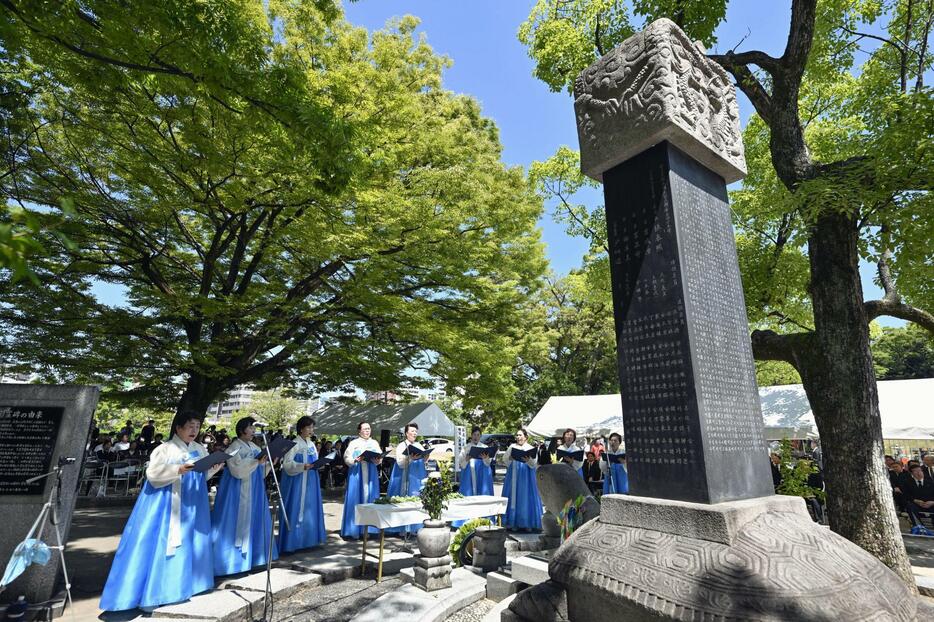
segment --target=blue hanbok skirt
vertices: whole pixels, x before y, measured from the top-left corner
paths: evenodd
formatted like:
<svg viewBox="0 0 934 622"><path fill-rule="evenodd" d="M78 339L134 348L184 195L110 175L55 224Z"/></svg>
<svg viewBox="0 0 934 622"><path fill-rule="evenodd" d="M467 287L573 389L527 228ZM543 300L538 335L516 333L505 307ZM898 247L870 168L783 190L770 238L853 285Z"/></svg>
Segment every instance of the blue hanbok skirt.
<svg viewBox="0 0 934 622"><path fill-rule="evenodd" d="M280 509L279 530L280 528L279 550L284 553L325 544L326 536L320 480L318 472L313 469L306 472L304 509L301 507L302 485L302 474L290 475L283 472L280 482L282 493L282 504L287 516L290 528L287 528ZM304 461L304 455L295 455L295 461L300 463Z"/></svg>
<svg viewBox="0 0 934 622"><path fill-rule="evenodd" d="M506 527L515 529L522 528L540 530L543 509L537 486L535 468L518 461L512 461L508 467L504 483L502 495L508 498L507 510L503 522ZM512 495L513 479L516 483L516 494Z"/></svg>
<svg viewBox="0 0 934 622"><path fill-rule="evenodd" d="M144 485L123 532L99 605L104 611L118 611L142 607L149 608L187 600L194 595L214 588L210 533L211 528L210 509L204 473L190 472L183 475L181 481L181 543L170 557L166 555L171 511L172 485L155 488L148 482Z"/></svg>
<svg viewBox="0 0 934 622"><path fill-rule="evenodd" d="M467 467L460 472L460 478L459 491L463 496L493 495L493 484L492 471L490 466L485 465L481 459L470 459ZM461 520L452 522L452 527L461 527L466 521ZM474 471L476 482L476 490L474 486L470 471ZM489 517L492 523L495 517Z"/></svg>
<svg viewBox="0 0 934 622"><path fill-rule="evenodd" d="M341 535L345 538L361 538L363 534L363 527L358 526L355 521L355 506L360 503L373 503L379 496L378 466L369 462L367 466L368 476L365 482L362 474L362 463L356 462L348 474L344 502ZM369 526L369 533L379 533L375 527Z"/></svg>
<svg viewBox="0 0 934 622"><path fill-rule="evenodd" d="M610 477L605 476L603 486L603 494L615 493L616 494L628 494L628 474L623 464L619 463L614 463L610 465L612 477L612 491L610 488Z"/></svg>
<svg viewBox="0 0 934 622"><path fill-rule="evenodd" d="M393 466L387 490L387 497L400 496L415 496L419 494L423 485L423 480L427 478L427 472L424 459L409 462L407 480L408 478L408 489L403 493L403 483L405 479L405 469L397 464ZM387 529L385 531L391 533L400 533L404 532L415 533L421 528L422 523Z"/></svg>
<svg viewBox="0 0 934 622"><path fill-rule="evenodd" d="M213 553L214 574L220 576L245 572L257 566L266 564L270 541L272 521L264 482L265 468L262 464L251 473L251 522L248 535L239 548L236 546L238 509L241 491L241 480L230 474L229 470L224 470L215 500L211 518L212 525L211 534ZM273 560L278 559L278 548L273 540Z"/></svg>

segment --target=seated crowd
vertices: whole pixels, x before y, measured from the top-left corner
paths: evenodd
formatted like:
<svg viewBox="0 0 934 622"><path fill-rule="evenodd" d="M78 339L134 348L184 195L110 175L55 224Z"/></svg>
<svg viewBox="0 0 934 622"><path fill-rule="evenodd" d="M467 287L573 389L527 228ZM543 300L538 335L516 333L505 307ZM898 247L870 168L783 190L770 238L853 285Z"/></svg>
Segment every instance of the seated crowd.
<svg viewBox="0 0 934 622"><path fill-rule="evenodd" d="M898 511L907 514L912 527L923 526L922 518L927 517L934 526L934 453L928 453L923 456L921 461L909 460L905 464L889 455L885 455L885 463L888 469L889 479L893 494L893 500Z"/></svg>

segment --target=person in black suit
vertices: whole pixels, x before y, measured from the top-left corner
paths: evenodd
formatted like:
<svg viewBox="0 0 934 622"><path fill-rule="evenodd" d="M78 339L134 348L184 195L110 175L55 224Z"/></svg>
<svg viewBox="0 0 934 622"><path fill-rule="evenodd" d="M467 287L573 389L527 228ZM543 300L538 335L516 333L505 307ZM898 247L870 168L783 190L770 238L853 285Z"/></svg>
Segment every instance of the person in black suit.
<svg viewBox="0 0 934 622"><path fill-rule="evenodd" d="M894 502L897 510L901 512L905 511L904 495L902 495L901 488L904 471L902 464L886 455L886 461L890 483L893 493Z"/></svg>
<svg viewBox="0 0 934 622"><path fill-rule="evenodd" d="M934 482L934 453L928 453L923 456L922 461L922 470L923 470L925 479Z"/></svg>
<svg viewBox="0 0 934 622"><path fill-rule="evenodd" d="M602 486L602 473L599 462L596 458L596 453L588 451L586 454L586 459L582 467L584 479L593 494Z"/></svg>
<svg viewBox="0 0 934 622"><path fill-rule="evenodd" d="M910 468L910 477L902 482L901 489L909 517L913 525L922 525L919 512L929 512L934 513L934 481L925 478L923 469L920 465L916 464Z"/></svg>
<svg viewBox="0 0 934 622"><path fill-rule="evenodd" d="M773 452L770 456L770 463L773 482L773 487L777 493L778 488L782 481L782 475L779 466L781 462L780 456Z"/></svg>

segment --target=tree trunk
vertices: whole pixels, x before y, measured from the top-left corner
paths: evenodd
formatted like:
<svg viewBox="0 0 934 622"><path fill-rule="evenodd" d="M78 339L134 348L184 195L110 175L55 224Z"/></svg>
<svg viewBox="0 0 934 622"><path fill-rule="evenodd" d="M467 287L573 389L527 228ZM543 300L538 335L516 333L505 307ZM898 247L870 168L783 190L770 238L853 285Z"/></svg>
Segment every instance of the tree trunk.
<svg viewBox="0 0 934 622"><path fill-rule="evenodd" d="M177 413L185 412L194 414L204 419L207 410L211 403L220 394L220 388L215 382L210 382L202 376L196 375L189 375L185 389L179 399L176 410Z"/></svg>
<svg viewBox="0 0 934 622"><path fill-rule="evenodd" d="M887 565L916 591L915 583L898 524L889 481L884 469L882 435L876 383L869 345L868 322L864 311L857 250L857 228L853 215L827 213L818 219L809 239L810 289L815 325L812 348L797 353L798 367L820 434L830 523L832 530L857 544Z"/></svg>

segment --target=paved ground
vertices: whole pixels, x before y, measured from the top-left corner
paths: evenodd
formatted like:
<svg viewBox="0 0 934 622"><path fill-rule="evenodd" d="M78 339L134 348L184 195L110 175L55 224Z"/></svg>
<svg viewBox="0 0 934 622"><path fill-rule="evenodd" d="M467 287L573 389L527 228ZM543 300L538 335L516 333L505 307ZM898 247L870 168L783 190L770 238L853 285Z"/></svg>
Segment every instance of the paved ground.
<svg viewBox="0 0 934 622"><path fill-rule="evenodd" d="M66 550L66 560L72 580L75 622L91 622L98 619L100 612L97 606L121 533L132 508L128 506L111 505L107 507L81 508L75 510L70 538ZM348 620L356 610L383 594L399 586L399 578L389 577L377 586L371 579L353 579L300 592L290 599L284 608L275 614L275 620ZM915 538L907 547L917 574L934 575L934 547ZM343 505L340 491L330 491L325 497L324 507L327 532L339 532ZM483 617L479 612L482 602L450 618L453 622L473 622ZM495 492L500 493L501 485L497 484Z"/></svg>
<svg viewBox="0 0 934 622"><path fill-rule="evenodd" d="M492 608L496 605L495 601L484 599L465 608L453 615L447 618L446 622L480 622Z"/></svg>

